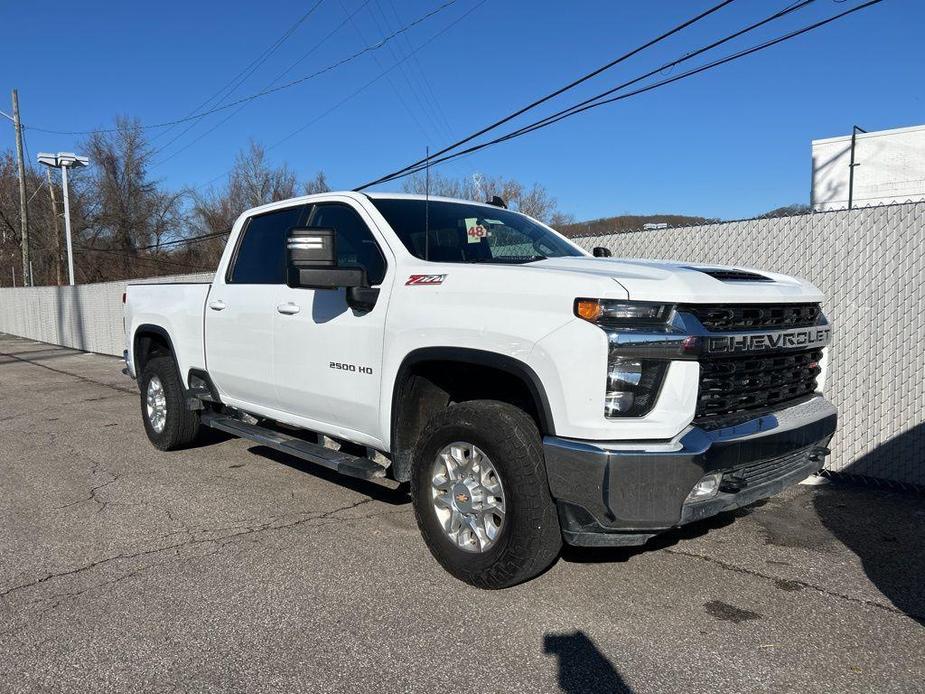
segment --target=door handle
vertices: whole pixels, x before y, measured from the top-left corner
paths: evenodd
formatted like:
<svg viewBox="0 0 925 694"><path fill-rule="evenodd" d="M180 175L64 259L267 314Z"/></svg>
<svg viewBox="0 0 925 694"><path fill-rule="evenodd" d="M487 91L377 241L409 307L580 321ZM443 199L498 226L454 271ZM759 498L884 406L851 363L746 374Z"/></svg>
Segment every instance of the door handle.
<svg viewBox="0 0 925 694"><path fill-rule="evenodd" d="M288 315L292 315L296 314L300 312L300 307L292 302L288 302L283 304L277 305L277 311L282 314Z"/></svg>
<svg viewBox="0 0 925 694"><path fill-rule="evenodd" d="M218 299L220 300L215 300L209 303L209 308L216 311L220 311L226 308L226 304L222 300Z"/></svg>

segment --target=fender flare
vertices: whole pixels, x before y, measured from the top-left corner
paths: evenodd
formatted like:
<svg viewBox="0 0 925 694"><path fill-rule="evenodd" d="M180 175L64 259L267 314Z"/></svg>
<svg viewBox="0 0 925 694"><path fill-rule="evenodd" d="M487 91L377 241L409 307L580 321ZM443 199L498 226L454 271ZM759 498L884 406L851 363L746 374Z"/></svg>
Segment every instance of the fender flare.
<svg viewBox="0 0 925 694"><path fill-rule="evenodd" d="M171 338L167 330L161 326L154 324L140 324L135 330L132 336L132 363L137 377L140 381L142 369L139 367L138 352L141 333L152 333L164 338L170 351L171 358L172 358L179 375L179 363L177 359L177 355ZM184 376L180 373L181 382ZM186 388L186 382L182 385Z"/></svg>
<svg viewBox="0 0 925 694"><path fill-rule="evenodd" d="M541 435L555 436L555 422L545 388L540 378L530 366L519 359L499 353L471 348L445 346L447 347L424 347L413 350L404 357L397 372L392 392L392 403L390 429L390 441L394 441L399 409L405 386L408 381L408 374L412 367L419 363L433 361L447 361L489 367L510 373L524 382L534 402L538 414Z"/></svg>

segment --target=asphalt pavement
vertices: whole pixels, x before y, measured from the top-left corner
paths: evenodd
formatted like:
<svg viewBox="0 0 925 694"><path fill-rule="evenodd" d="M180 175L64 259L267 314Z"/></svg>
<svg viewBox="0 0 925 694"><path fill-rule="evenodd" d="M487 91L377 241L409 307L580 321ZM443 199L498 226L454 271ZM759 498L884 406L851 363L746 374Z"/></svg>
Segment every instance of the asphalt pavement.
<svg viewBox="0 0 925 694"><path fill-rule="evenodd" d="M141 423L137 390L118 360L0 335L0 692L184 691L275 692L620 692L888 692L925 691L925 499L910 494L838 485L798 486L761 504L665 535L639 550L569 550L547 573L528 583L505 591L479 591L453 579L432 559L419 536L406 494L346 478L243 440L214 435L197 448L162 454L148 443Z"/></svg>

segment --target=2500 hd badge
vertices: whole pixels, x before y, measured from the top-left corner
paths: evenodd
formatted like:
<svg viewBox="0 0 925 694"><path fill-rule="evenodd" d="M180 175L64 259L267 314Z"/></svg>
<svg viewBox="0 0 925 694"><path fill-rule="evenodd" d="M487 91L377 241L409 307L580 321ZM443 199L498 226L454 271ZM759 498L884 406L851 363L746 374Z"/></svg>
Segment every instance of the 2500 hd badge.
<svg viewBox="0 0 925 694"><path fill-rule="evenodd" d="M370 375L374 373L372 367L363 366L359 366L352 364L331 361L329 365L329 368L342 371L353 372Z"/></svg>

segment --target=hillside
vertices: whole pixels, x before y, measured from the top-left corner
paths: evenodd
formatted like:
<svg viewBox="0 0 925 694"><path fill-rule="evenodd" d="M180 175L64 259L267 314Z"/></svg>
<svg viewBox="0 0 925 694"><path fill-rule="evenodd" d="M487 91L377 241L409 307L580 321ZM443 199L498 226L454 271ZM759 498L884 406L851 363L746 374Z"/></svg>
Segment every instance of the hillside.
<svg viewBox="0 0 925 694"><path fill-rule="evenodd" d="M571 237L608 234L629 231L641 230L644 224L651 223L667 223L669 227L678 226L684 226L712 222L717 220L700 217L671 214L657 214L653 215L623 215L567 224L556 225L557 230L566 236Z"/></svg>

